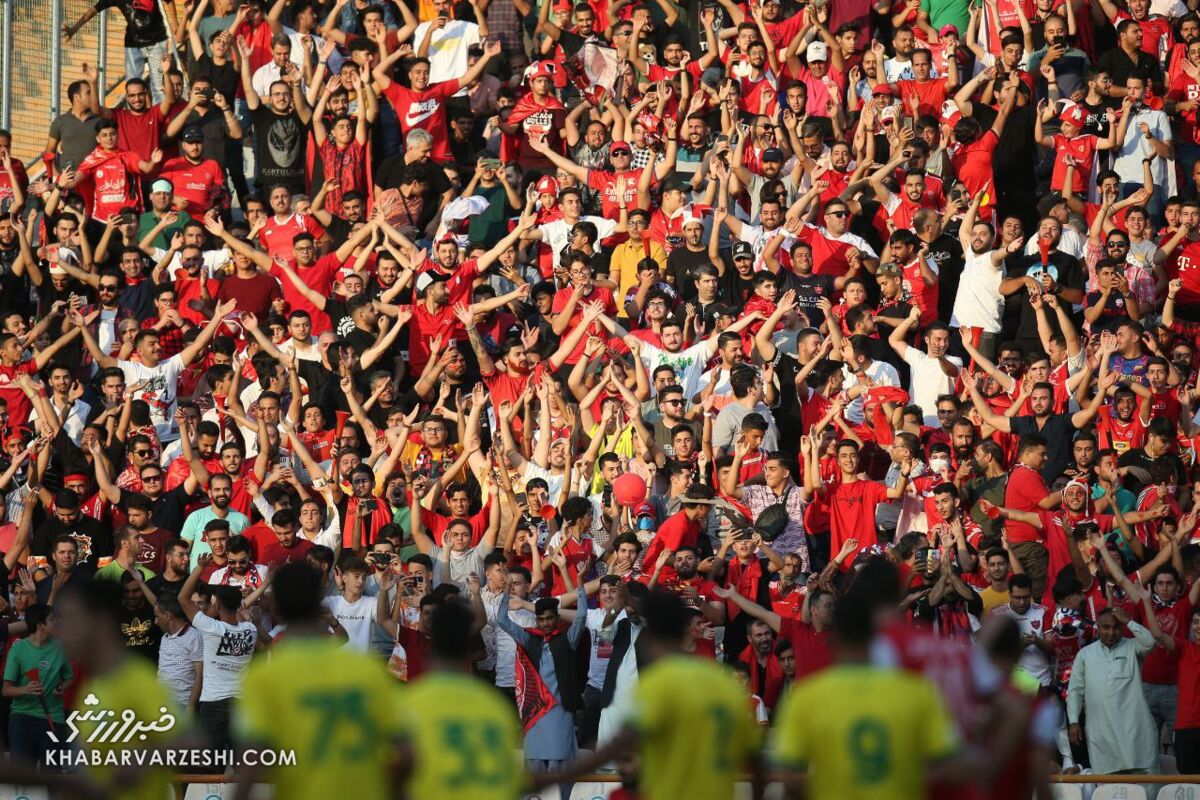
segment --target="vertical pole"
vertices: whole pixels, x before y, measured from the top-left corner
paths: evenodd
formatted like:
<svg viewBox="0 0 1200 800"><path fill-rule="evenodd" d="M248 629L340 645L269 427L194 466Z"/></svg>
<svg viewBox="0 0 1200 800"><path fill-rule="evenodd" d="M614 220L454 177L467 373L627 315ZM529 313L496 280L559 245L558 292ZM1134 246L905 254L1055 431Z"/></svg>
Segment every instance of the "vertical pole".
<svg viewBox="0 0 1200 800"><path fill-rule="evenodd" d="M51 65L50 98L49 107L51 121L59 115L62 92L62 48L63 0L51 0L51 14L50 37L51 51L50 55Z"/></svg>
<svg viewBox="0 0 1200 800"><path fill-rule="evenodd" d="M0 88L0 126L11 131L12 88L13 84L12 68L13 64L13 31L14 13L13 6L16 0L3 0L3 14L0 33L2 48L0 52L0 70L2 74Z"/></svg>
<svg viewBox="0 0 1200 800"><path fill-rule="evenodd" d="M108 14L100 13L99 19L98 48L96 62L97 72L97 85L100 96L99 101L103 104L109 88L107 77L107 55L108 33Z"/></svg>

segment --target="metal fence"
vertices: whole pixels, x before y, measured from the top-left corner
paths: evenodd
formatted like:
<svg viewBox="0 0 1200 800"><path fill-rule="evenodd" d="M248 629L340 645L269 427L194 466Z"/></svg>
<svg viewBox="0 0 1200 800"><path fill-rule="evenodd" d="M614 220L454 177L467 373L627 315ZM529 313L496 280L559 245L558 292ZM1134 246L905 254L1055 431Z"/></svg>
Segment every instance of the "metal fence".
<svg viewBox="0 0 1200 800"><path fill-rule="evenodd" d="M82 79L84 62L95 66L99 72L99 83L105 96L123 80L123 53L124 19L114 10L99 15L85 26L68 44L62 41L62 25L75 22L94 4L88 0L0 0L0 125L13 133L13 151L15 156L34 169L45 144L50 122L67 108L66 89L71 82Z"/></svg>

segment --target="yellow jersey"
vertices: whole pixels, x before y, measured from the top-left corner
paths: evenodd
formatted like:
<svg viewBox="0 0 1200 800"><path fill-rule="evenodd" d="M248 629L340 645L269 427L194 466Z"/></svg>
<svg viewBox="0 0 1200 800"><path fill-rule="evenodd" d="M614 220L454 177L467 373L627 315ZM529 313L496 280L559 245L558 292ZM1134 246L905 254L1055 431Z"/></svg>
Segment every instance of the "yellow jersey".
<svg viewBox="0 0 1200 800"><path fill-rule="evenodd" d="M729 670L708 659L696 656L676 655L657 661L639 677L632 722L640 737L641 770L638 795L649 800L707 800L727 800L734 795L734 785L748 758L758 747L759 731L751 712L749 691Z"/></svg>
<svg viewBox="0 0 1200 800"><path fill-rule="evenodd" d="M128 655L109 673L90 677L77 694L73 716L80 735L74 740L86 753L89 775L98 785L107 789L107 796L121 800L159 800L170 796L172 771L166 767L147 767L138 771L135 782L130 785L114 785L120 771L128 774L131 764L125 764L119 759L131 757L130 751L149 750L178 738L184 731L184 718L166 690L158 681L156 669L151 662L137 655ZM128 716L127 711L133 711L132 719L142 733L132 734L133 727L112 727L115 720ZM97 728L109 726L107 733Z"/></svg>
<svg viewBox="0 0 1200 800"><path fill-rule="evenodd" d="M336 797L352 787L356 800L381 800L395 796L390 777L396 746L400 688L378 659L347 649L331 638L285 637L267 659L259 656L249 667L234 715L234 732L241 743L281 750L295 750L295 764L275 767L266 779L275 785L274 796L294 800Z"/></svg>
<svg viewBox="0 0 1200 800"><path fill-rule="evenodd" d="M407 686L401 721L403 731L412 748L415 763L407 791L408 797L444 800L515 800L523 795L525 784L523 767L521 727L513 707L495 688L464 674L430 672Z"/></svg>
<svg viewBox="0 0 1200 800"><path fill-rule="evenodd" d="M777 712L773 752L775 760L785 767L808 770L808 797L814 800L914 800L925 797L925 765L952 755L958 747L957 731L933 683L918 674L861 665L835 666L802 682L786 695Z"/></svg>

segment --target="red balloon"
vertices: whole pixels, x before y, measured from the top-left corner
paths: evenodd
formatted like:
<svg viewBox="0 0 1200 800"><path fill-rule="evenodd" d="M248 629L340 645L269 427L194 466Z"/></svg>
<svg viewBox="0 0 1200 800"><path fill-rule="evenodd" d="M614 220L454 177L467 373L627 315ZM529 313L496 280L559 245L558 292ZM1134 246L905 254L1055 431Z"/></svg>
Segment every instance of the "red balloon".
<svg viewBox="0 0 1200 800"><path fill-rule="evenodd" d="M540 515L543 519L548 521L556 517L557 513L555 506L547 504L542 506L539 512Z"/></svg>
<svg viewBox="0 0 1200 800"><path fill-rule="evenodd" d="M643 502L647 495L647 487L644 479L631 473L624 473L613 482L613 496L621 506L632 508Z"/></svg>

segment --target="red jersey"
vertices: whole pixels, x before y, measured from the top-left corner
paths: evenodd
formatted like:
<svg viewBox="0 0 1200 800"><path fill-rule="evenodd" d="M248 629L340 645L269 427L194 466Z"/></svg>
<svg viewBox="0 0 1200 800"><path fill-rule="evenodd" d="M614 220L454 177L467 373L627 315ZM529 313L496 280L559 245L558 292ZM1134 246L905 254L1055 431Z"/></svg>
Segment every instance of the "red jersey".
<svg viewBox="0 0 1200 800"><path fill-rule="evenodd" d="M158 105L153 105L147 112L137 114L125 108L112 109L112 118L118 123L118 132L117 145L118 149L134 152L141 160L149 161L153 150L159 147L159 143L165 131L167 121Z"/></svg>
<svg viewBox="0 0 1200 800"><path fill-rule="evenodd" d="M831 533L830 552L837 554L848 539L858 539L858 548L845 561L843 569L848 570L858 552L877 543L875 516L877 506L888 502L887 487L880 483L868 480L860 480L848 483L840 483L828 488L826 496L831 510Z"/></svg>
<svg viewBox="0 0 1200 800"><path fill-rule="evenodd" d="M619 205L623 200L616 195L616 182L620 177L624 177L626 182L626 189L623 201L626 205L631 207L636 203L637 193L637 184L641 174L641 170L628 170L622 173L617 173L594 169L590 169L588 173L587 186L599 192L602 205L602 216L615 220L619 215Z"/></svg>
<svg viewBox="0 0 1200 800"><path fill-rule="evenodd" d="M910 302L921 309L920 325L925 326L935 320L938 312L938 283L936 279L932 284L926 284L921 269L920 256L902 267L902 286ZM915 208L919 207L915 204L911 204Z"/></svg>
<svg viewBox="0 0 1200 800"><path fill-rule="evenodd" d="M660 526L656 534L647 547L642 562L646 571L652 573L656 566L659 557L664 550L676 551L683 545L695 546L700 533L699 523L687 517L685 511L680 511L665 520ZM676 573L673 566L667 564L660 573L660 581L672 581L676 579Z"/></svg>
<svg viewBox="0 0 1200 800"><path fill-rule="evenodd" d="M175 290L177 299L176 309L183 318L190 321L194 324L203 325L207 323L207 318L200 312L191 307L191 302L201 298L201 282L206 280L209 298L216 298L220 290L220 282L215 279L204 276L204 267L196 278L192 278L182 269L176 273L175 282Z"/></svg>
<svg viewBox="0 0 1200 800"><path fill-rule="evenodd" d="M1142 20L1135 20L1141 28L1143 33L1142 51L1156 58L1160 58L1160 47L1163 52L1170 50L1174 44L1174 34L1170 22L1165 19L1156 17ZM1119 26L1123 21L1134 18L1126 11L1118 10L1112 20L1113 27Z"/></svg>
<svg viewBox="0 0 1200 800"><path fill-rule="evenodd" d="M326 331L332 330L332 324L328 315L304 296L297 285L287 277L282 268L277 264L273 264L269 274L279 279L285 301L291 311L302 310L310 315L312 322L312 335L317 336ZM333 281L342 264L335 251L323 256L310 266L302 267L294 262L290 265L304 285L327 297L333 295Z"/></svg>
<svg viewBox="0 0 1200 800"><path fill-rule="evenodd" d="M982 191L985 185L994 182L993 164L994 160L994 152L998 144L998 136L990 129L981 134L977 140L966 146L959 146L952 152L951 159L955 172L973 196ZM981 212L986 209L986 218L990 218L992 201L990 197L981 207Z"/></svg>
<svg viewBox="0 0 1200 800"><path fill-rule="evenodd" d="M82 181L90 181L92 196L91 216L99 220L106 220L127 207L141 208L140 181L140 159L137 154L129 151L106 152L96 148L76 171Z"/></svg>
<svg viewBox="0 0 1200 800"><path fill-rule="evenodd" d="M410 130L419 129L427 131L433 138L431 157L434 161L443 162L452 160L444 104L462 88L458 78L433 85L420 92L405 87L394 81L384 90L384 95L392 105L400 122L401 130L406 136Z"/></svg>
<svg viewBox="0 0 1200 800"><path fill-rule="evenodd" d="M618 314L612 290L605 287L593 286L588 294L581 297L576 304L569 322L568 331L581 323L584 306L589 303L602 302L607 316L614 317ZM554 296L552 309L554 314L559 314L565 309L574 290L569 285L558 290ZM586 335L567 357L564 363L574 365L582 358L586 342ZM589 333L607 339L606 330L597 322L593 322Z"/></svg>
<svg viewBox="0 0 1200 800"><path fill-rule="evenodd" d="M1164 265L1168 279L1179 278L1182 282L1182 287L1176 298L1177 303L1184 304L1191 304L1200 303L1200 240L1196 241L1185 239L1168 257Z"/></svg>
<svg viewBox="0 0 1200 800"><path fill-rule="evenodd" d="M812 251L813 275L827 274L839 277L846 275L849 270L847 255L851 249L857 248L857 244L845 235L839 238L832 238L827 230L805 223L796 238L808 243Z"/></svg>
<svg viewBox="0 0 1200 800"><path fill-rule="evenodd" d="M11 202L14 198L13 189L13 180L15 179L16 185L20 187L23 193L27 193L29 179L23 164L18 159L12 159L11 163L13 175L12 179L7 172L0 171L0 201L7 200Z"/></svg>
<svg viewBox="0 0 1200 800"><path fill-rule="evenodd" d="M1200 728L1200 644L1187 639L1187 628L1176 636L1176 650L1179 654L1178 668L1179 682L1177 705L1176 729Z"/></svg>
<svg viewBox="0 0 1200 800"><path fill-rule="evenodd" d="M1140 412L1135 409L1132 418L1125 423L1116 416L1115 408L1109 407L1101 410L1097 420L1097 432L1102 448L1112 448L1119 456L1130 450L1141 448L1145 442L1146 434L1146 428L1140 418Z"/></svg>
<svg viewBox="0 0 1200 800"><path fill-rule="evenodd" d="M1200 84L1185 73L1181 71L1172 79L1166 94L1166 100L1177 102L1195 102L1200 101ZM1200 143L1200 128L1198 124L1197 109L1185 112L1176 111L1174 116L1179 120L1178 136L1181 141L1194 144Z"/></svg>
<svg viewBox="0 0 1200 800"><path fill-rule="evenodd" d="M1066 170L1065 156L1069 156L1075 161L1072 188L1073 193L1085 194L1092 174L1095 156L1099 137L1093 134L1082 134L1069 138L1060 133L1053 136L1054 148L1057 154L1052 175L1051 189L1055 191L1062 191Z"/></svg>
<svg viewBox="0 0 1200 800"><path fill-rule="evenodd" d="M1038 503L1049 494L1048 490L1041 474L1021 464L1016 464L1011 471L1005 493L1004 507L1012 509L1036 513L1040 510ZM1030 524L1014 520L1007 520L1005 525L1010 543L1040 542L1045 535Z"/></svg>
<svg viewBox="0 0 1200 800"><path fill-rule="evenodd" d="M24 425L29 419L33 407L24 393L16 384L14 380L18 374L34 375L39 371L31 358L11 367L0 364L0 399L6 400L9 416L8 423L10 430Z"/></svg>
<svg viewBox="0 0 1200 800"><path fill-rule="evenodd" d="M796 661L795 680L799 681L829 666L832 662L830 643L831 634L829 630L817 632L812 625L781 615L779 637L788 639L792 643Z"/></svg>
<svg viewBox="0 0 1200 800"><path fill-rule="evenodd" d="M296 235L306 232L318 240L326 234L324 228L310 215L294 213L280 219L274 215L269 216L266 224L259 234L259 240L266 252L273 257L280 257L290 260L294 258L293 249L293 240Z"/></svg>
<svg viewBox="0 0 1200 800"><path fill-rule="evenodd" d="M946 84L944 79L932 78L923 83L916 80L900 80L896 82L904 108L909 110L912 97L916 97L919 103L918 110L918 115L926 115L937 116L943 104L947 98Z"/></svg>
<svg viewBox="0 0 1200 800"><path fill-rule="evenodd" d="M201 219L206 212L214 207L214 193L225 188L224 171L214 159L206 159L195 165L183 156L167 160L162 166L159 176L172 182L174 195L187 201L187 213L195 219Z"/></svg>
<svg viewBox="0 0 1200 800"><path fill-rule="evenodd" d="M1160 645L1156 645L1154 649L1145 656L1142 667L1142 678L1145 683L1160 685L1175 685L1179 680L1179 663L1182 650L1177 647L1169 652ZM1155 617L1164 634L1177 638L1186 638L1190 629L1193 607L1185 593L1168 605L1156 599L1153 604ZM1139 603L1132 617L1142 625L1146 624L1145 607L1144 603Z"/></svg>

